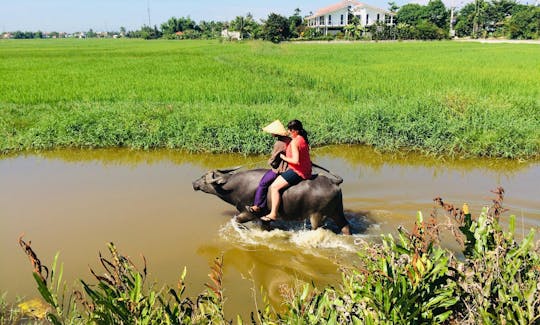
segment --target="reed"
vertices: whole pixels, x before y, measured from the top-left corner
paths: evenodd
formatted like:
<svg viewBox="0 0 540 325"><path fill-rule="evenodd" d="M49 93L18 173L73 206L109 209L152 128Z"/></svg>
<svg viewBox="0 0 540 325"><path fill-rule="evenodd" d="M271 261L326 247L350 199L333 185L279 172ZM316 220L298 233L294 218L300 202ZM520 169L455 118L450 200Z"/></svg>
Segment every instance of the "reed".
<svg viewBox="0 0 540 325"><path fill-rule="evenodd" d="M20 320L21 316L19 311L14 305L9 302L8 301L7 296L7 292L4 292L0 294L0 324L11 324L16 322Z"/></svg>
<svg viewBox="0 0 540 325"><path fill-rule="evenodd" d="M363 143L387 151L414 150L436 155L520 158L537 158L540 151L540 70L540 49L537 45L493 44L444 42L317 44L272 44L263 42L223 43L214 41L68 40L0 41L0 92L0 151L4 153L23 150L67 147L90 148L104 147L155 148L178 148L202 152L239 152L247 154L267 152L271 140L260 132L260 127L277 118L287 121L296 117L304 122L314 146L344 143Z"/></svg>

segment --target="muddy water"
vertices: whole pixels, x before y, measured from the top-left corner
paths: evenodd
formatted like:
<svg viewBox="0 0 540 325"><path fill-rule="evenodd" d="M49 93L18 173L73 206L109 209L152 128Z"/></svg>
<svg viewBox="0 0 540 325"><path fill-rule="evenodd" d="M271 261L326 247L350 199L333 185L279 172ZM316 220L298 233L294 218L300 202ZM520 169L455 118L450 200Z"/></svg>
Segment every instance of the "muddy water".
<svg viewBox="0 0 540 325"><path fill-rule="evenodd" d="M37 295L29 263L17 243L17 237L23 232L45 264L50 265L54 254L59 251L67 283L76 285L77 278L90 279L89 267L102 272L97 262L98 251L107 254L106 243L112 241L124 255L129 255L136 264L142 265L141 253L147 258L151 279L161 284L175 285L183 269L187 267L188 294L193 295L203 291L211 263L216 257L223 256L225 264L225 294L227 298L226 311L232 318L237 312L245 315L255 308L254 295L260 304L259 287L268 287L270 300L277 302L284 284L291 285L307 281L322 285L339 281L338 266L353 261L357 240L378 240L380 233L393 233L398 225L411 226L418 210L429 216L433 206L432 199L437 196L457 205L467 201L474 212L489 204L492 194L488 191L502 185L506 191L505 204L517 218L518 234L540 226L540 164L536 162L523 163L503 160L442 160L413 155L381 155L366 147L337 146L314 149L314 161L343 176L344 205L354 226L355 235L347 239L322 229L314 232L300 230L304 225L291 225L296 230L265 232L250 224L245 229L230 222L234 209L215 197L192 189L191 182L209 169L243 165L250 167L264 167L265 157L245 157L238 155L198 155L172 151L138 152L123 150L62 151L6 157L0 160L0 292L8 291L8 299L18 296L32 297ZM456 247L449 238L445 245Z"/></svg>

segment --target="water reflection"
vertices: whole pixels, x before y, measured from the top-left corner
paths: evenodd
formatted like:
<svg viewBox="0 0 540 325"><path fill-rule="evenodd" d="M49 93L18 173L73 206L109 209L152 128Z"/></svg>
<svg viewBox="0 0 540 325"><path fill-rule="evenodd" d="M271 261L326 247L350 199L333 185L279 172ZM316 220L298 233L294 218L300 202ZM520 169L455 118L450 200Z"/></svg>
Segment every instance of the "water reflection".
<svg viewBox="0 0 540 325"><path fill-rule="evenodd" d="M354 242L354 237L345 237L321 228L315 231L285 231L279 230L265 231L253 226L241 227L230 221L220 231L220 242L216 245L204 245L197 251L210 259L221 254L229 271L234 270L240 273L243 279L249 279L252 285L257 284L263 284L268 298L276 307L280 309L283 290L298 283L312 283L316 285L326 285L336 283L341 277L338 271L341 266L351 266L358 248ZM243 281L239 281L232 286L241 286ZM229 297L235 301L239 297Z"/></svg>
<svg viewBox="0 0 540 325"><path fill-rule="evenodd" d="M151 165L166 161L179 165L187 163L206 168L222 168L234 166L243 166L247 168L265 166L267 157L263 155L217 154L197 153L178 150L161 149L144 151L127 149L115 149L64 149L48 151L15 153L4 156L4 158L29 157L39 157L45 159L61 160L68 162L96 162L108 166L112 165L133 166L142 164ZM465 159L442 157L431 157L412 152L392 153L381 153L371 147L358 145L334 145L311 149L314 161L323 157L338 158L348 163L351 168L355 168L359 166L375 171L380 171L383 166L393 166L393 165L442 169L449 170L456 170L465 172L477 169L495 171L510 176L537 165L540 161L525 161L505 159L493 159L471 158Z"/></svg>
<svg viewBox="0 0 540 325"><path fill-rule="evenodd" d="M313 149L315 157L320 156L338 157L344 160L352 167L356 167L360 166L371 169L373 171L381 171L383 166L391 166L395 165L402 166L430 168L461 171L466 172L477 169L488 170L502 173L511 176L539 163L536 161L523 161L504 159L490 159L474 158L464 159L444 157L431 157L412 152L390 153L381 153L371 147L354 145L349 146L345 145L329 146Z"/></svg>
<svg viewBox="0 0 540 325"><path fill-rule="evenodd" d="M19 155L14 155L6 156L6 158L37 157L50 160L59 160L71 163L84 163L93 162L98 163L104 166L129 166L134 167L142 164L147 165L153 165L168 162L178 165L189 164L210 169L230 167L231 166L264 166L266 162L265 156L248 156L237 154L211 154L195 153L178 150L164 150L166 149L144 151L125 149L118 149L95 149L91 150L79 149L67 149L37 152L23 153Z"/></svg>

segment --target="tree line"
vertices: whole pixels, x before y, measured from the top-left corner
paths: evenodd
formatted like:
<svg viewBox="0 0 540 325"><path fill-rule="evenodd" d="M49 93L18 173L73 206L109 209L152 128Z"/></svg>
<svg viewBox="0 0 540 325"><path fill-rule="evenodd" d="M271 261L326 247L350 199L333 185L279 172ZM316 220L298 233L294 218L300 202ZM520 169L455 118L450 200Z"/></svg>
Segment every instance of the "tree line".
<svg viewBox="0 0 540 325"><path fill-rule="evenodd" d="M397 24L394 28L399 32L410 32L413 39L419 36L429 36L425 38L440 38L450 36L478 38L486 38L490 37L516 39L540 39L540 7L521 4L513 0L476 0L463 6L454 12L453 8L446 8L441 0L431 0L426 6L411 3L403 6L397 10Z"/></svg>
<svg viewBox="0 0 540 325"><path fill-rule="evenodd" d="M222 37L222 30L236 31L241 39L260 39L277 42L288 40L348 39L353 40L364 39L373 40L396 39L443 39L457 37L486 38L490 37L514 39L540 39L540 6L520 4L514 0L475 0L459 9L446 7L441 0L431 0L425 5L411 3L398 7L395 2L389 2L388 10L394 13L395 17L394 23L379 22L370 26L362 26L358 18L349 13L348 25L336 33L329 34L319 29L308 27L300 9L296 9L290 17L272 13L265 19L258 21L249 13L244 16L238 16L230 21L202 21L198 23L189 17L172 17L158 26L142 26L139 30L128 31L122 26L118 32L108 32L96 33L92 30L77 35L87 37L121 37L151 39L213 39ZM11 38L31 38L58 37L66 37L65 33L22 32L18 31L10 35Z"/></svg>

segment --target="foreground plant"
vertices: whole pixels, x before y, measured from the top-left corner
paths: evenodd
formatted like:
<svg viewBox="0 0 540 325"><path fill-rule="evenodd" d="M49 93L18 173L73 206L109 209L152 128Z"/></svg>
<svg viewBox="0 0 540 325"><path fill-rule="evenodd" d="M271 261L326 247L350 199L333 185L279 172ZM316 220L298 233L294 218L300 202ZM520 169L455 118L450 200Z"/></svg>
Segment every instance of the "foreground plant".
<svg viewBox="0 0 540 325"><path fill-rule="evenodd" d="M535 230L531 229L528 235L523 238L521 242L517 242L514 237L515 229L515 215L509 217L509 231L504 231L499 223L502 213L506 211L502 206L504 191L501 187L492 192L497 196L493 200L492 208L484 208L476 220L472 219L467 207L457 214L453 206L444 204L441 199L440 204L457 217L459 227L461 231L464 249L465 260L456 264L461 274L458 282L460 301L460 305L456 312L463 323L487 323L538 324L540 320L540 246L534 243Z"/></svg>
<svg viewBox="0 0 540 325"><path fill-rule="evenodd" d="M16 304L12 304L8 302L7 297L7 292L0 293L0 324L13 324L21 321L23 317L22 311L15 307Z"/></svg>
<svg viewBox="0 0 540 325"><path fill-rule="evenodd" d="M384 237L382 245L372 245L365 243L359 254L362 265L352 269L345 269L342 283L339 288L326 288L321 292L306 285L299 292L292 289L285 290L287 311L277 317L282 321L306 324L318 324L322 323L337 324L349 323L360 324L423 324L442 323L452 315L452 311L459 299L456 294L458 273L450 267L453 256L443 249L433 245L433 225L426 224L419 212L415 228L412 235L400 228L398 242L390 235Z"/></svg>
<svg viewBox="0 0 540 325"><path fill-rule="evenodd" d="M498 187L492 208L484 208L477 218L472 217L466 205L461 210L437 197L434 201L447 212L447 222L438 224L435 212L426 223L420 212L412 233L399 228L399 239L395 240L392 236L384 236L381 246L365 243L359 253L361 266L344 271L342 284L337 288L314 289L307 285L297 288L284 290L286 312L264 319L269 322L275 321L308 324L328 323L333 324L349 323L360 324L430 324L435 323L484 324L538 324L540 320L540 249L538 244L534 245L534 229L519 244L514 238L515 216L511 216L509 231L504 231L499 223L502 213L506 211L502 206L504 190ZM451 231L462 246L464 259L457 259L454 253L437 245L441 230Z"/></svg>
<svg viewBox="0 0 540 325"><path fill-rule="evenodd" d="M99 260L104 270L103 275L99 275L91 268L91 273L98 282L94 285L81 280L83 291L76 290L67 298L65 290L60 291L61 275L57 278L54 277L57 255L50 273L48 268L43 265L31 247L30 242L26 243L21 237L19 241L29 258L34 268L34 278L38 285L38 289L42 297L50 307L46 312L46 319L54 324L90 323L101 324L183 324L228 323L225 318L223 309L224 301L222 283L222 272L223 264L221 259L217 259L209 275L213 284L207 284L208 290L200 294L194 302L189 298L184 297L186 269L182 274L176 289L170 288L155 289L153 285L147 285L147 270L145 258L143 269L139 270L130 259L119 254L114 244L109 243L108 247L111 257L108 259L99 254Z"/></svg>
<svg viewBox="0 0 540 325"><path fill-rule="evenodd" d="M31 242L25 242L22 234L18 240L20 245L23 249L28 257L33 267L33 276L38 286L38 291L50 308L45 312L47 320L54 324L72 323L78 316L76 312L76 304L75 306L73 295L67 296L66 285L62 282L63 270L63 265L61 265L57 273L57 268L58 254L55 255L52 266L50 270L47 266L43 265L31 247Z"/></svg>

